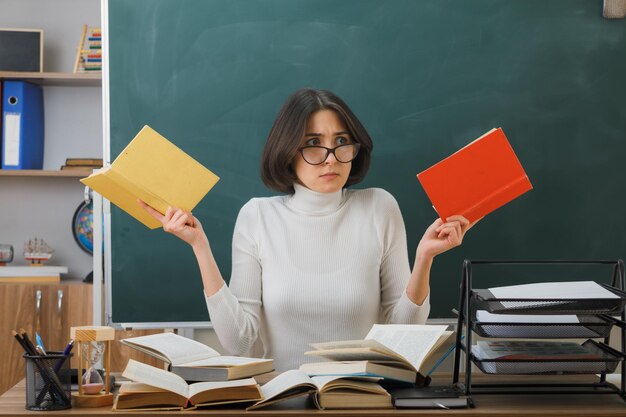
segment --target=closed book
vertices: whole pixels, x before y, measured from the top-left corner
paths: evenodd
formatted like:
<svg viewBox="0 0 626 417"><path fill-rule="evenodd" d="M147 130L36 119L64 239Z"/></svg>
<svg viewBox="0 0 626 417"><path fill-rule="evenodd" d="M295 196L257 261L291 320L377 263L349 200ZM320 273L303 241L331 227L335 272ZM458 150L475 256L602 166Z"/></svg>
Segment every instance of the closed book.
<svg viewBox="0 0 626 417"><path fill-rule="evenodd" d="M65 165L70 166L97 166L102 167L103 165L103 159L101 158L67 158L65 164Z"/></svg>
<svg viewBox="0 0 626 417"><path fill-rule="evenodd" d="M387 390L393 398L393 403L396 408L466 408L470 406L468 398L455 386L448 385L446 386L430 386L424 387L408 386L388 387Z"/></svg>
<svg viewBox="0 0 626 417"><path fill-rule="evenodd" d="M477 220L532 189L529 179L514 151L501 128L491 130L450 156L418 174L417 177L429 198L435 210L443 221L453 215L461 215L472 222Z"/></svg>

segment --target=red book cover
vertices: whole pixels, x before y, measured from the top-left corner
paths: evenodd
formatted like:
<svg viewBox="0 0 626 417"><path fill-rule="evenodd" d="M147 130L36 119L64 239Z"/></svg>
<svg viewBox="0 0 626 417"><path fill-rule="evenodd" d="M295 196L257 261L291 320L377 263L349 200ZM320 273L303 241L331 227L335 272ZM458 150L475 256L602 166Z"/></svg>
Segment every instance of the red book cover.
<svg viewBox="0 0 626 417"><path fill-rule="evenodd" d="M472 222L484 216L532 189L530 181L501 128L491 130L455 153L417 175L417 177L442 221L453 215L462 215Z"/></svg>

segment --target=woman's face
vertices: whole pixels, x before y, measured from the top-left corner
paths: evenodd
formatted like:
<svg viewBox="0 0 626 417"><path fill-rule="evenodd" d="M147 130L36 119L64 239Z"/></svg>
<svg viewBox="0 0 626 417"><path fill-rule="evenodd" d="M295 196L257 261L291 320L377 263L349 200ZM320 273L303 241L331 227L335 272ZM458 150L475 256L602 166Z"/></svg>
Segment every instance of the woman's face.
<svg viewBox="0 0 626 417"><path fill-rule="evenodd" d="M351 162L343 163L338 161L333 153L329 153L325 161L316 165L309 164L303 157L302 152L298 152L294 162L295 173L300 183L313 191L324 193L331 193L341 190L346 183L349 176L352 164ZM307 123L304 136L300 142L300 148L308 146L320 146L333 149L339 146L353 143L347 128L341 119L335 111L324 109L311 114ZM305 152L315 155L324 155L326 150L317 148L312 148ZM342 152L340 159L348 160ZM318 162L311 157L307 156L310 161Z"/></svg>

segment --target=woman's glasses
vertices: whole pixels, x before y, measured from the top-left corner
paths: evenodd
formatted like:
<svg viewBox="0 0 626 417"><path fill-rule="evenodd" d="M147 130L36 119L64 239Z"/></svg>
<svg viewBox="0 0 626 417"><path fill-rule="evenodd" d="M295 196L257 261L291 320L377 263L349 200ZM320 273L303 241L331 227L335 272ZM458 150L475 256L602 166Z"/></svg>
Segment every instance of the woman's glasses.
<svg viewBox="0 0 626 417"><path fill-rule="evenodd" d="M318 165L324 163L331 152L337 161L343 163L348 163L355 159L358 153L360 146L357 142L353 144L340 145L334 148L329 148L321 146L306 146L299 149L299 151L306 162L312 165Z"/></svg>

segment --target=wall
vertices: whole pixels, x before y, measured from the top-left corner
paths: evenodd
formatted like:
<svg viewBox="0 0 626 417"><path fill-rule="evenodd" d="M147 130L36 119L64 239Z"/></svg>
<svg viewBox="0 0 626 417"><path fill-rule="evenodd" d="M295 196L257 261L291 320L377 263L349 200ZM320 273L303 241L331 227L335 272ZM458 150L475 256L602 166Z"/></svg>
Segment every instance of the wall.
<svg viewBox="0 0 626 417"><path fill-rule="evenodd" d="M13 265L23 265L22 252L24 242L33 237L41 237L55 249L51 264L68 266L70 279L81 279L92 270L92 257L81 250L75 242L71 230L72 215L83 199L83 188L76 178L0 177L0 243L13 244L16 253ZM35 28L44 30L44 72L73 72L76 49L82 32L82 25L100 26L100 2L96 0L0 0L0 28ZM102 108L100 87L44 87L45 120L45 136L44 169L57 170L68 157L102 156Z"/></svg>

